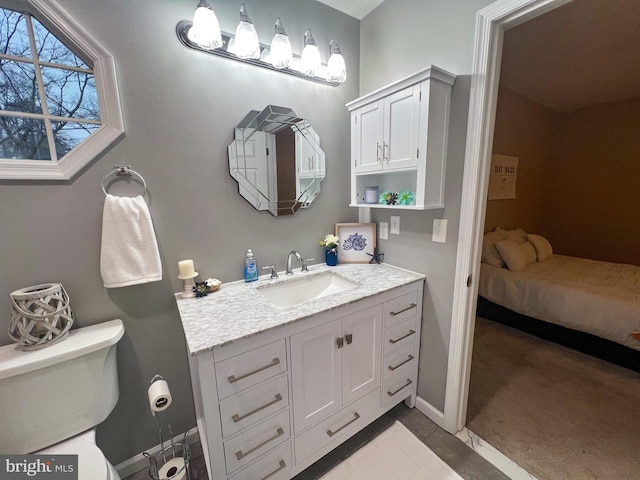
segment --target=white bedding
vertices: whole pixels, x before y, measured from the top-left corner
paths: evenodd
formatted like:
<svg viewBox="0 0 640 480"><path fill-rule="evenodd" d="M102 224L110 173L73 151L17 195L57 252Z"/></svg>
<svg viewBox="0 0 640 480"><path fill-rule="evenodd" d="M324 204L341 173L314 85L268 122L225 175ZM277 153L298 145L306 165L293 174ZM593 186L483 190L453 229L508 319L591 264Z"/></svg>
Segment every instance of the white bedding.
<svg viewBox="0 0 640 480"><path fill-rule="evenodd" d="M505 268L482 264L480 273L479 294L486 299L523 315L588 333L640 350L640 343L630 333L640 331L640 267L558 255L554 255L548 260L531 264L524 271L512 272Z"/></svg>

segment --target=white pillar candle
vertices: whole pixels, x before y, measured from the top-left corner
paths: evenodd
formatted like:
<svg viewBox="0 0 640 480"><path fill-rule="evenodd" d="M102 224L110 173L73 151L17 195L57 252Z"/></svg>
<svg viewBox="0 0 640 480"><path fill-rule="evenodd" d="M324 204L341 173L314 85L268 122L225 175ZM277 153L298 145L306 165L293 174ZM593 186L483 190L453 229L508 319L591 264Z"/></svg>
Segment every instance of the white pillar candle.
<svg viewBox="0 0 640 480"><path fill-rule="evenodd" d="M180 277L191 277L195 275L195 272L193 260L189 259L183 260L178 262L179 269L179 273Z"/></svg>

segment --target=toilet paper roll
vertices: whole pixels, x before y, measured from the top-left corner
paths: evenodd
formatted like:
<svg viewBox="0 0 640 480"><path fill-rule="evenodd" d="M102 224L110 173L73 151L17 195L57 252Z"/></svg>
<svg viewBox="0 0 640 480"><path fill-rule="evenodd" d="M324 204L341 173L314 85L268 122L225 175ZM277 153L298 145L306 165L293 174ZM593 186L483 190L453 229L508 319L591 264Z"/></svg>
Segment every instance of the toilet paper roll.
<svg viewBox="0 0 640 480"><path fill-rule="evenodd" d="M164 380L157 380L151 384L148 390L148 395L150 407L153 412L161 412L165 410L170 406L172 399L167 382Z"/></svg>
<svg viewBox="0 0 640 480"><path fill-rule="evenodd" d="M183 458L179 457L167 461L158 471L159 479L162 480L184 480L186 474L185 461Z"/></svg>

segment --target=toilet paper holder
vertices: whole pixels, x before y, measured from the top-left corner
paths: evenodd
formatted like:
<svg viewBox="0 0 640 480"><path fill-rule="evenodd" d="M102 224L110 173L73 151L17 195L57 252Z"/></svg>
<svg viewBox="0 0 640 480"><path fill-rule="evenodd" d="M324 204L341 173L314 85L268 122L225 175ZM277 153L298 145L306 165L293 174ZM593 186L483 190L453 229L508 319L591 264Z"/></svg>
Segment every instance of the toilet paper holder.
<svg viewBox="0 0 640 480"><path fill-rule="evenodd" d="M191 451L187 439L187 432L177 442L172 431L171 425L167 422L170 440L169 445L165 445L162 427L160 421L160 414L166 410L172 403L172 398L167 383L161 375L156 374L152 379L148 391L149 404L152 414L155 418L160 442L158 453L142 452L149 461L149 474L153 480L191 480L191 475L189 463L191 458Z"/></svg>

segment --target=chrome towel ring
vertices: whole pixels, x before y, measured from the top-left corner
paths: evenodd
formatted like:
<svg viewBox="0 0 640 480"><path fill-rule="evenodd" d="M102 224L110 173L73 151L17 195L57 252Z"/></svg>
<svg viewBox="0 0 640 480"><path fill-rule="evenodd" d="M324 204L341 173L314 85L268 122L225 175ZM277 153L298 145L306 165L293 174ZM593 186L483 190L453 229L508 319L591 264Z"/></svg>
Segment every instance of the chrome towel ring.
<svg viewBox="0 0 640 480"><path fill-rule="evenodd" d="M144 189L143 196L147 191L147 186L145 181L143 177L138 173L132 169L130 165L115 165L114 168L105 175L102 180L102 188L106 197L107 193L105 181L113 175L120 176L133 176L137 178L141 183Z"/></svg>

